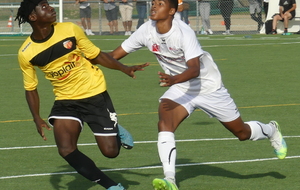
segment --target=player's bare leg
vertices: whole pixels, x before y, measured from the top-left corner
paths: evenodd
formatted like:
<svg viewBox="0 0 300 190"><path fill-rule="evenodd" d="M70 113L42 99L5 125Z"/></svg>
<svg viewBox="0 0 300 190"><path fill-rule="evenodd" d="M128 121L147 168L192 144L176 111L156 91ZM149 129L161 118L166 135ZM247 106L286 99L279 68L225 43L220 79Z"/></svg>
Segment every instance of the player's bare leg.
<svg viewBox="0 0 300 190"><path fill-rule="evenodd" d="M265 124L258 121L252 121L246 122L244 123L241 118L242 117L240 117L235 120L230 122L221 122L223 125L237 137L238 137L240 141L248 140L253 140L253 141L265 139L267 138L270 139L271 143L278 158L281 159L285 158L285 157L287 153L287 146L285 141L283 138L279 128L279 124L275 121L271 121L269 124Z"/></svg>

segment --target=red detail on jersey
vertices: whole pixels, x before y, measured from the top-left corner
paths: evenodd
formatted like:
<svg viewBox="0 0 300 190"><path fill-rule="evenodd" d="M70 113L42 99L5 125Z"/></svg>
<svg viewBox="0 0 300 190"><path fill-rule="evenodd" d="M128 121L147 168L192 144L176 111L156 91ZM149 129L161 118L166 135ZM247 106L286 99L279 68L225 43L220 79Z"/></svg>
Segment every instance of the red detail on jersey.
<svg viewBox="0 0 300 190"><path fill-rule="evenodd" d="M157 52L160 50L159 45L155 44L153 44L152 47L152 51Z"/></svg>

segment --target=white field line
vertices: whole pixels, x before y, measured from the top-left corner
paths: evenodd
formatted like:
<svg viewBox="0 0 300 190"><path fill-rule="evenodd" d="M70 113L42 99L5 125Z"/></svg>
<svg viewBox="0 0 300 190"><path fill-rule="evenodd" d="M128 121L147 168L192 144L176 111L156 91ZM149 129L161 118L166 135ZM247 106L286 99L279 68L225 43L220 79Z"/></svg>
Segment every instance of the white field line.
<svg viewBox="0 0 300 190"><path fill-rule="evenodd" d="M242 44L226 45L214 45L202 46L202 48L211 47L228 47L245 46L253 46L270 45L286 45L295 44L299 44L300 42L283 42L279 43L277 42L275 43L266 43L250 44ZM0 57L6 57L13 56L17 56L17 54L0 54ZM114 50L101 50L105 52L110 52ZM144 51L147 50L147 51L149 50L145 48L141 48L143 49L139 49ZM98 39L101 40L106 40L104 39ZM118 39L116 40L121 40L119 39Z"/></svg>
<svg viewBox="0 0 300 190"><path fill-rule="evenodd" d="M243 163L260 162L265 161L278 160L278 158L274 157L272 158L253 159L251 160L237 160L229 161L209 162L196 163L184 164L179 164L175 166L177 167L198 166L201 165L213 165L224 164ZM77 173L76 171L72 171L68 172L62 172L48 173L32 174L20 175L10 176L6 176L0 177L0 181L2 179L13 179L17 178L34 177L42 176L61 175L65 175ZM163 167L161 166L145 166L143 167L121 168L109 169L104 169L102 170L103 172L120 171L137 170L154 169L155 169ZM300 155L296 156L289 156L284 159L291 159L300 158Z"/></svg>
<svg viewBox="0 0 300 190"><path fill-rule="evenodd" d="M175 166L177 167L195 166L198 165L214 165L221 164L242 163L257 162L275 160L279 159L275 157L273 158L254 159L250 160L235 160L231 161L209 162L197 163L183 164L179 164ZM12 179L16 178L33 177L43 176L58 175L73 174L78 172L75 171L72 171L68 172L60 172L52 173L30 174L22 175L8 176L4 176L0 177L0 181L2 179ZM146 166L142 167L124 168L107 169L101 170L105 172L114 171L120 171L133 170L152 169L161 168L161 166ZM187 142L206 141L216 141L233 140L237 140L237 138L210 138L206 139L194 139L176 140L176 142ZM50 148L57 147L54 145L47 145L43 146L38 146L16 147L12 147L0 148L0 150L9 150L24 149L45 148ZM158 141L137 141L134 143L138 144L155 143ZM87 146L96 145L96 143L87 143L83 144L77 144L80 146ZM300 158L300 154L299 156L289 156L285 159ZM300 136L283 136L286 138L299 138Z"/></svg>
<svg viewBox="0 0 300 190"><path fill-rule="evenodd" d="M0 152L2 150L15 150L30 149L47 148L54 148L57 146L55 145L43 145L41 146L33 146L15 147L6 147L0 148ZM205 139L192 139L176 140L176 142L190 142L207 141L222 141L233 140L237 140L237 138L209 138ZM133 143L138 144L142 144L157 143L157 141L136 141ZM86 143L82 144L78 144L78 146L93 146L98 145L95 143ZM300 136L284 136L284 138L300 138Z"/></svg>

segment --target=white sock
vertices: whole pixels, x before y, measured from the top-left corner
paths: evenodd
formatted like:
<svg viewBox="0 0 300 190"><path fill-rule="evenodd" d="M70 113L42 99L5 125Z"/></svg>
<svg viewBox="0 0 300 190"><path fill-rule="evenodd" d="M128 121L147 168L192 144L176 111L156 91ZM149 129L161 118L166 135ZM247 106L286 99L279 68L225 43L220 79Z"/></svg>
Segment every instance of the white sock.
<svg viewBox="0 0 300 190"><path fill-rule="evenodd" d="M175 179L175 169L176 155L176 151L175 138L174 133L165 131L163 132L159 132L158 137L158 143L157 143L160 160L161 160L163 167L164 174L166 178L171 178Z"/></svg>
<svg viewBox="0 0 300 190"><path fill-rule="evenodd" d="M251 135L250 140L252 140L254 141L269 138L272 136L275 131L275 128L272 126L271 125L262 123L258 121L251 121L247 122L244 122L249 125L251 129Z"/></svg>

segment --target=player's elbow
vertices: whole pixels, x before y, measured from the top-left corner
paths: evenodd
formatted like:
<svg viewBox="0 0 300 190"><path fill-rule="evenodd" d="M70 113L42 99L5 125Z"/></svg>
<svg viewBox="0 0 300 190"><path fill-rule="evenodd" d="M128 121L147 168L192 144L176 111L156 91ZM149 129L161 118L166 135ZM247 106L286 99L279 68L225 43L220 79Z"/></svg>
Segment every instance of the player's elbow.
<svg viewBox="0 0 300 190"><path fill-rule="evenodd" d="M115 52L108 52L107 54L109 55L115 59L117 59L114 57L116 57L114 53Z"/></svg>
<svg viewBox="0 0 300 190"><path fill-rule="evenodd" d="M194 78L198 77L200 74L200 68L194 68L191 73L191 77Z"/></svg>

